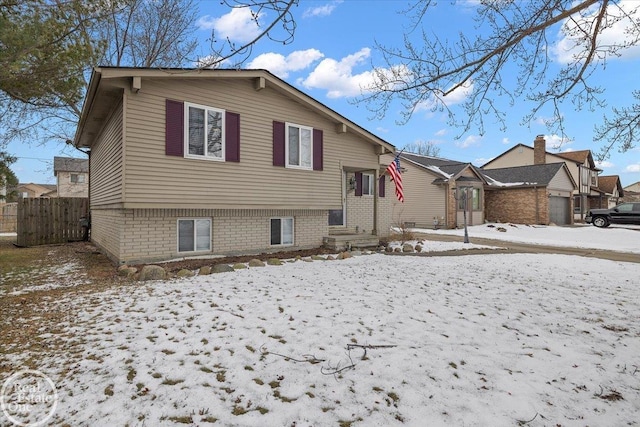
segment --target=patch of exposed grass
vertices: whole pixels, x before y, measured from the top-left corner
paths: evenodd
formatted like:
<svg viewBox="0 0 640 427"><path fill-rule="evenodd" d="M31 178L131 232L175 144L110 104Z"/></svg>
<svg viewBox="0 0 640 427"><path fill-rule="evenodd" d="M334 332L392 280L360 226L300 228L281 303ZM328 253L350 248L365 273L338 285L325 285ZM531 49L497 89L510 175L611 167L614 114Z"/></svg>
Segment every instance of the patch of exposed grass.
<svg viewBox="0 0 640 427"><path fill-rule="evenodd" d="M223 371L218 371L216 374L216 378L218 382L225 382L226 380L226 371L222 370Z"/></svg>
<svg viewBox="0 0 640 427"><path fill-rule="evenodd" d="M207 367L204 366L200 368L200 371L207 373L212 373L213 371L213 370Z"/></svg>
<svg viewBox="0 0 640 427"><path fill-rule="evenodd" d="M170 417L167 419L176 423L187 424L192 424L193 420L192 416L188 415L190 416L178 416Z"/></svg>
<svg viewBox="0 0 640 427"><path fill-rule="evenodd" d="M104 389L104 393L106 396L110 396L110 397L114 395L114 386L115 385L111 384Z"/></svg>
<svg viewBox="0 0 640 427"><path fill-rule="evenodd" d="M166 378L160 383L163 385L176 385L184 382L184 380L182 379L172 379Z"/></svg>
<svg viewBox="0 0 640 427"><path fill-rule="evenodd" d="M254 378L253 380L256 384L260 385L264 385L264 381L259 378Z"/></svg>
<svg viewBox="0 0 640 427"><path fill-rule="evenodd" d="M137 374L136 370L132 368L130 368L127 374L127 380L130 382L134 379Z"/></svg>

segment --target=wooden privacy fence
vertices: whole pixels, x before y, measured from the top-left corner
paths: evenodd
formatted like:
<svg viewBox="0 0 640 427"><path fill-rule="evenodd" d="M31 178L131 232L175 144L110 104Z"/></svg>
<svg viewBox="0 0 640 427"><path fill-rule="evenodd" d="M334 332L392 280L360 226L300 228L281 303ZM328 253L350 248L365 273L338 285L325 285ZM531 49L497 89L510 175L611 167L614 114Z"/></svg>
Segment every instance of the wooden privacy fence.
<svg viewBox="0 0 640 427"><path fill-rule="evenodd" d="M63 243L70 241L82 240L84 231L79 220L87 216L89 204L88 198L26 198L18 200L17 235L17 246L32 246L48 244Z"/></svg>
<svg viewBox="0 0 640 427"><path fill-rule="evenodd" d="M17 229L17 203L11 203L0 206L1 211L0 214L0 233L15 233Z"/></svg>

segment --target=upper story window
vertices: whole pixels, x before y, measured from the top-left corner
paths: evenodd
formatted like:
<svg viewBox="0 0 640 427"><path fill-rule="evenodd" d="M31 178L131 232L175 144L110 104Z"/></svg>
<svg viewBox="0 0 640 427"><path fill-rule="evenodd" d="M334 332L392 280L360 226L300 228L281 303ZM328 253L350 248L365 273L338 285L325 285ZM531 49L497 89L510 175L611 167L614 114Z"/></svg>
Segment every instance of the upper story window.
<svg viewBox="0 0 640 427"><path fill-rule="evenodd" d="M285 145L286 151L286 167L306 169L312 170L313 160L313 129L310 127L303 126L290 123L286 123L286 141Z"/></svg>
<svg viewBox="0 0 640 427"><path fill-rule="evenodd" d="M85 183L85 180L86 178L84 174L72 174L74 173L70 174L70 182L80 184Z"/></svg>
<svg viewBox="0 0 640 427"><path fill-rule="evenodd" d="M225 157L225 111L218 109L190 103L185 103L185 157L192 157L224 161Z"/></svg>
<svg viewBox="0 0 640 427"><path fill-rule="evenodd" d="M598 177L597 173L592 171L591 174L591 185L597 187L598 185Z"/></svg>

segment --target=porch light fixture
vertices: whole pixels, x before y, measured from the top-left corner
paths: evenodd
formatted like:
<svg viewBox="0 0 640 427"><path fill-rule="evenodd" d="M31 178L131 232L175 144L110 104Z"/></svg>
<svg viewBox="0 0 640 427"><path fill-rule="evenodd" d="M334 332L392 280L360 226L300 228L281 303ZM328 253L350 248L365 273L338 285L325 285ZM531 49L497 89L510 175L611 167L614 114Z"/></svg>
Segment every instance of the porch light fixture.
<svg viewBox="0 0 640 427"><path fill-rule="evenodd" d="M355 190L356 186L356 180L355 176L351 176L351 178L349 180L349 189L351 190Z"/></svg>

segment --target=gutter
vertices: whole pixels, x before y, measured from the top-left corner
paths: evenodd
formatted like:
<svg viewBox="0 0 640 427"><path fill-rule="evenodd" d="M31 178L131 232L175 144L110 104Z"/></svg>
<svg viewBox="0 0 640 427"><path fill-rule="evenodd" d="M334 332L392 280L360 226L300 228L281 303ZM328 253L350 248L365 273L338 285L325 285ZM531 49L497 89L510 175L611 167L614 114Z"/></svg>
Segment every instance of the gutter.
<svg viewBox="0 0 640 427"><path fill-rule="evenodd" d="M90 112L94 104L95 96L101 80L102 70L98 67L93 67L92 73L89 85L85 97L85 101L83 105L81 115L76 130L73 141L73 145L80 150L80 138Z"/></svg>

